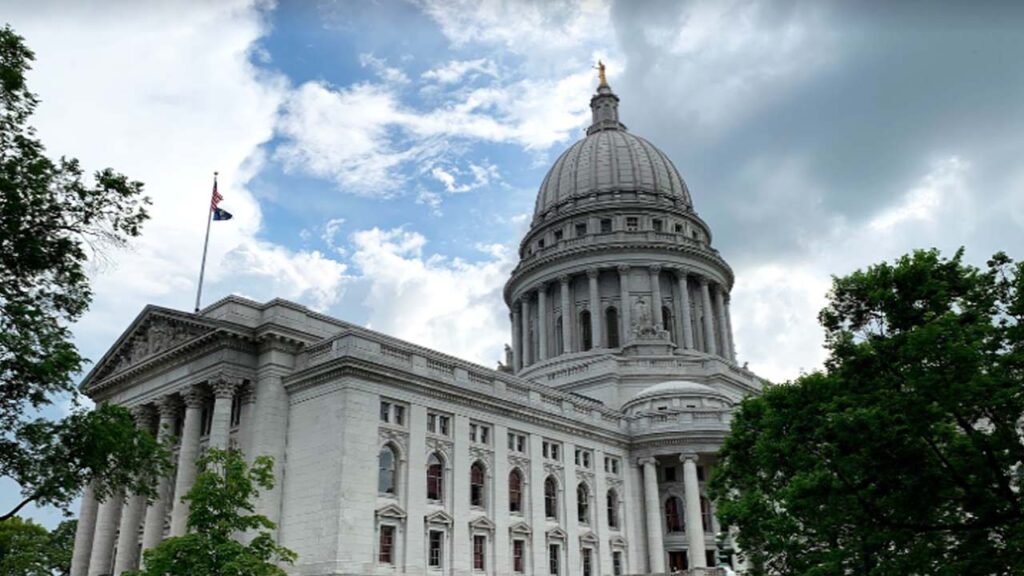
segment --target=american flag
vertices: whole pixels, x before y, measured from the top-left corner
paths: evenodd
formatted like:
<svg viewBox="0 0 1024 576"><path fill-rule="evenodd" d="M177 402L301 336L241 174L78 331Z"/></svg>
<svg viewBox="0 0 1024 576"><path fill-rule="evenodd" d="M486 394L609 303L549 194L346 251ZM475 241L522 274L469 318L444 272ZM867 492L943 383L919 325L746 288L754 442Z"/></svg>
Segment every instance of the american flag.
<svg viewBox="0 0 1024 576"><path fill-rule="evenodd" d="M223 196L218 192L216 178L213 187L211 202L211 211L216 209L219 203L219 202L223 200Z"/></svg>

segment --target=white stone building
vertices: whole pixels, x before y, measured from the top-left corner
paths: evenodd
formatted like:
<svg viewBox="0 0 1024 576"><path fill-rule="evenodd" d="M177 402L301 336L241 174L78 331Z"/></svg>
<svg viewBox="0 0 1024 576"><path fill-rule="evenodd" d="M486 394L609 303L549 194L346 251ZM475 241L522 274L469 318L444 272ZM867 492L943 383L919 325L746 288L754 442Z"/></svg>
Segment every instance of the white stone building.
<svg viewBox="0 0 1024 576"><path fill-rule="evenodd" d="M293 574L538 575L588 576L671 572L714 573L718 523L703 490L738 400L761 389L760 379L736 364L729 312L730 268L712 246L710 229L695 213L687 187L670 160L649 142L628 132L618 119L618 99L603 80L591 102L594 120L585 137L560 156L539 189L532 226L521 243L519 263L504 289L513 329L504 367L492 370L276 299L264 304L230 296L195 314L151 306L144 309L82 383L91 399L132 407L141 427L178 438L176 474L161 486L162 498L149 504L132 495L99 503L88 490L83 499L72 569L73 576L116 574L137 566L141 550L184 531L187 509L179 500L195 480L195 456L207 446L236 446L249 455L266 454L275 458L276 488L262 495L257 510L278 523L277 540L299 554Z"/></svg>

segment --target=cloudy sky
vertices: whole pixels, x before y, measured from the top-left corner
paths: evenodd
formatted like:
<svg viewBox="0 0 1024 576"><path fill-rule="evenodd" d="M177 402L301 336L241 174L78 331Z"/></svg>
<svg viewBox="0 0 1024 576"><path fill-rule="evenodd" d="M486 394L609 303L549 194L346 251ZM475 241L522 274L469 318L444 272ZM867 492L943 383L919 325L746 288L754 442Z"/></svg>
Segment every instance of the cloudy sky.
<svg viewBox="0 0 1024 576"><path fill-rule="evenodd" d="M716 246L736 270L733 316L739 358L763 376L780 381L821 365L822 336L815 319L832 276L919 248L967 249L967 259L980 264L997 249L1024 258L1024 14L1021 2L612 2L314 1L277 2L73 2L5 1L0 12L38 54L30 84L43 100L34 122L51 155L76 155L90 170L110 166L146 183L154 214L139 242L93 268L96 302L74 331L84 353L98 359L146 303L192 310L212 174L216 169L231 221L213 224L205 302L233 293L260 300L279 297L491 366L508 338L507 314L499 294L548 165L586 129L598 57L608 64L610 83L620 96L622 121L670 154L688 183L698 212L713 228ZM0 504L14 497L1 485Z"/></svg>

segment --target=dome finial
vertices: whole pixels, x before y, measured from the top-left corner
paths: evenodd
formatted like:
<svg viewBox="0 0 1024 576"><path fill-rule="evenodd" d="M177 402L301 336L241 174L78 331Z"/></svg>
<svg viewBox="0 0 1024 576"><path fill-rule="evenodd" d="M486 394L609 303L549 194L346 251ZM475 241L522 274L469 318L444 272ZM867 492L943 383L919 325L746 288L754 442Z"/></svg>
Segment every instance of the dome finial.
<svg viewBox="0 0 1024 576"><path fill-rule="evenodd" d="M604 87L609 87L606 77L606 69L605 65L602 60L598 59L598 65L593 68L598 70L599 74L599 88Z"/></svg>

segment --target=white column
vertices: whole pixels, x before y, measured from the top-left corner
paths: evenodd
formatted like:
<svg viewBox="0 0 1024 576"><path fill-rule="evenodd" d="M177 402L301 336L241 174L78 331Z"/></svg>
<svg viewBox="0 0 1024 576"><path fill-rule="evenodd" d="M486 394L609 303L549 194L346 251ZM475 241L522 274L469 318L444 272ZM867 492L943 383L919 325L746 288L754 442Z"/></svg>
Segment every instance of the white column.
<svg viewBox="0 0 1024 576"><path fill-rule="evenodd" d="M610 535L610 527L608 523L608 513L607 500L608 488L603 467L605 452L601 450L595 450L593 464L595 483L592 499L592 521L598 536L599 543L595 559L600 567L597 574L612 574L612 565ZM624 496L619 494L620 499ZM620 526L622 520L620 515Z"/></svg>
<svg viewBox="0 0 1024 576"><path fill-rule="evenodd" d="M662 301L660 285L660 279L661 265L652 265L649 269L652 294L650 306L652 310L653 319L657 329L665 329L664 323L664 319L662 311Z"/></svg>
<svg viewBox="0 0 1024 576"><path fill-rule="evenodd" d="M599 272L598 268L591 268L587 270L589 286L589 306L591 326L591 332L592 348L599 348L605 347L603 344L603 316L600 303L599 288L598 280Z"/></svg>
<svg viewBox="0 0 1024 576"><path fill-rule="evenodd" d="M694 349L694 338L692 326L691 305L688 284L688 271L684 268L677 269L678 279L678 283L680 294L680 313L682 342L685 349Z"/></svg>
<svg viewBox="0 0 1024 576"><path fill-rule="evenodd" d="M143 530L142 547L143 551L150 549L159 544L163 537L164 522L169 501L172 497L173 479L168 475L161 479L156 497L146 511ZM173 433L174 421L180 411L181 405L179 400L173 396L166 396L158 402L159 419L157 437L159 442L164 443Z"/></svg>
<svg viewBox="0 0 1024 576"><path fill-rule="evenodd" d="M99 504L95 496L95 480L87 485L81 500L81 504L75 538L70 572L70 576L88 576L89 563L97 520Z"/></svg>
<svg viewBox="0 0 1024 576"><path fill-rule="evenodd" d="M707 567L705 553L706 547L702 521L699 485L697 475L696 454L690 453L685 453L679 456L683 464L683 474L685 498L685 525L689 554L689 568L702 568Z"/></svg>
<svg viewBox="0 0 1024 576"><path fill-rule="evenodd" d="M531 537L530 550L530 559L526 568L526 573L538 576L548 573L547 564L546 531L547 527L544 486L546 476L542 458L543 438L538 434L529 434L530 475L529 492Z"/></svg>
<svg viewBox="0 0 1024 576"><path fill-rule="evenodd" d="M279 525L284 480L285 452L289 410L288 394L283 385L283 378L291 373L294 367L294 350L291 346L268 338L260 343L261 348L257 371L253 423L251 459L264 454L273 458L274 486L269 490L261 490L256 506L256 513L264 516ZM277 540L276 528L270 532Z"/></svg>
<svg viewBox="0 0 1024 576"><path fill-rule="evenodd" d="M529 328L530 326L530 305L529 292L521 298L521 321L522 353L522 367L526 368L533 362L532 345Z"/></svg>
<svg viewBox="0 0 1024 576"><path fill-rule="evenodd" d="M643 468L644 494L647 531L648 557L649 569L651 573L659 574L665 572L664 546L663 541L661 508L656 469L656 460L652 457L639 461Z"/></svg>
<svg viewBox="0 0 1024 576"><path fill-rule="evenodd" d="M537 321L538 333L538 361L543 361L548 358L547 337L547 319L548 315L547 292L547 285L543 283L537 288L538 302Z"/></svg>
<svg viewBox="0 0 1024 576"><path fill-rule="evenodd" d="M715 294L715 307L717 312L721 351L721 355L727 359L732 359L732 355L727 327L727 323L725 313L725 307L723 299L724 287L720 285L716 285Z"/></svg>
<svg viewBox="0 0 1024 576"><path fill-rule="evenodd" d="M201 430L201 412L205 394L197 386L193 386L183 395L185 406L185 414L178 456L177 474L173 496L172 515L169 536L180 536L186 534L188 515L188 502L181 500L189 492L197 476L196 461L199 450L199 442Z"/></svg>
<svg viewBox="0 0 1024 576"><path fill-rule="evenodd" d="M523 350L521 330L521 303L517 300L512 303L512 329L513 351L514 356L512 371L517 372L523 368Z"/></svg>
<svg viewBox="0 0 1024 576"><path fill-rule="evenodd" d="M146 496L134 494L127 498L127 504L123 510L119 530L117 549L118 551L113 570L115 576L138 567L138 553L139 531L146 508ZM154 416L152 408L147 406L141 406L133 410L133 415L136 427L148 431L152 429Z"/></svg>
<svg viewBox="0 0 1024 576"><path fill-rule="evenodd" d="M239 442L239 448L244 456L249 460L253 457L252 453L254 426L253 417L255 408L256 396L255 388L252 383L245 383L237 392L241 397L240 401L241 407L239 430L238 434Z"/></svg>
<svg viewBox="0 0 1024 576"><path fill-rule="evenodd" d="M620 281L620 296L621 300L620 307L620 322L621 326L620 337L620 346L624 346L632 334L631 311L631 303L629 277L630 266L621 264L618 268Z"/></svg>
<svg viewBox="0 0 1024 576"><path fill-rule="evenodd" d="M646 540L645 519L641 517L644 509L641 469L631 458L621 458L624 485L623 508L624 527L628 545L627 566L624 573L631 574L637 574L648 571L646 563L647 559L643 544Z"/></svg>
<svg viewBox="0 0 1024 576"><path fill-rule="evenodd" d="M472 574L472 543L469 529L470 509L470 477L471 457L469 447L469 417L456 414L452 425L453 441L453 454L450 468L454 477L450 479L453 497L450 510L456 521L452 524L453 554L451 565L454 575Z"/></svg>
<svg viewBox="0 0 1024 576"><path fill-rule="evenodd" d="M575 307L571 305L570 298L570 277L564 274L560 279L562 319L562 328L563 354L571 353L576 350L572 344L572 329L575 319Z"/></svg>
<svg viewBox="0 0 1024 576"><path fill-rule="evenodd" d="M702 315L703 321L705 352L711 355L717 355L713 326L713 313L707 277L700 277L700 281L703 313Z"/></svg>
<svg viewBox="0 0 1024 576"><path fill-rule="evenodd" d="M564 481L565 485L563 492L565 496L563 504L564 516L561 524L567 535L567 541L562 544L565 548L561 552L566 561L564 563L564 574L569 575L581 574L580 548L577 493L575 492L579 482L574 463L576 445L569 442L563 443ZM538 573L548 573L549 566L546 562ZM591 529L596 531L596 524L593 524L593 508L591 504ZM589 486L591 499L593 499L595 487Z"/></svg>
<svg viewBox="0 0 1024 576"><path fill-rule="evenodd" d="M409 410L409 424L410 430L407 463L405 469L399 472L404 475L400 484L405 486L406 503L405 556L405 574L426 574L425 537L426 469L426 440L427 410L423 405L411 404Z"/></svg>
<svg viewBox="0 0 1024 576"><path fill-rule="evenodd" d="M112 556L115 535L119 525L123 502L123 496L119 494L111 497L100 504L89 562L88 576L104 576L110 574L112 569Z"/></svg>
<svg viewBox="0 0 1024 576"><path fill-rule="evenodd" d="M495 524L493 547L494 553L494 565L488 569L490 574L511 574L509 527L511 516L509 510L509 488L508 484L509 472L507 436L508 432L507 427L496 423L493 428L494 456L493 481L489 488L494 490L493 496L490 500L494 507L490 514Z"/></svg>
<svg viewBox="0 0 1024 576"><path fill-rule="evenodd" d="M726 329L729 344L730 358L733 362L736 362L736 354L733 330L731 324L730 299L731 301L730 294L724 294L724 305Z"/></svg>
<svg viewBox="0 0 1024 576"><path fill-rule="evenodd" d="M239 383L236 379L226 376L222 376L212 383L215 398L209 440L209 447L223 450L228 448L230 429L230 423L233 399Z"/></svg>

